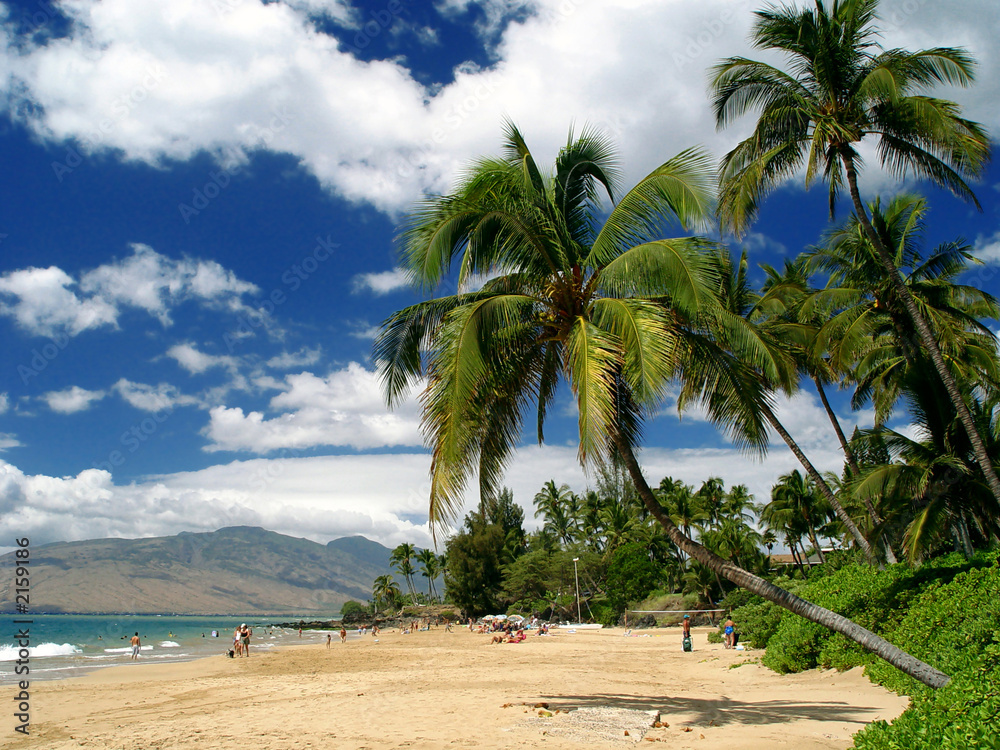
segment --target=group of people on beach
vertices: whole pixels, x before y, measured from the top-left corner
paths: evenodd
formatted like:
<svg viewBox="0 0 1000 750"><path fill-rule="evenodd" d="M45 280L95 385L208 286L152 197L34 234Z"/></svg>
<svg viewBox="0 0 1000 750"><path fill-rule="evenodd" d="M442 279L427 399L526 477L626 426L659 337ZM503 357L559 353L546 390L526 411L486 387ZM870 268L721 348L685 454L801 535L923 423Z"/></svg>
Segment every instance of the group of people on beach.
<svg viewBox="0 0 1000 750"><path fill-rule="evenodd" d="M234 646L233 651L235 656L249 656L250 641L252 634L252 630L244 623L234 629Z"/></svg>
<svg viewBox="0 0 1000 750"><path fill-rule="evenodd" d="M735 648L739 637L735 630L735 624L730 615L723 626L724 640L725 649L731 649ZM685 651L690 650L691 626L691 620L689 615L685 615L682 621L682 644Z"/></svg>
<svg viewBox="0 0 1000 750"><path fill-rule="evenodd" d="M339 634L341 642L346 644L347 638L347 632L343 624L340 629ZM327 642L326 640L327 649L331 648L332 638L332 633L328 633L327 636Z"/></svg>

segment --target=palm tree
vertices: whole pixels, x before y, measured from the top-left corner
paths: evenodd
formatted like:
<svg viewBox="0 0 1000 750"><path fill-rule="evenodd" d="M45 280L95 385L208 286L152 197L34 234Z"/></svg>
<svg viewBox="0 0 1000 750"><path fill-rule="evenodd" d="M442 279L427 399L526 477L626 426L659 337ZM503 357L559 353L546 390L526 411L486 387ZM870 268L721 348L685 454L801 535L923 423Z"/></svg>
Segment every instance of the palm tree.
<svg viewBox="0 0 1000 750"><path fill-rule="evenodd" d="M545 516L544 527L553 533L564 545L571 545L576 538L577 528L576 510L578 505L578 500L567 484L563 484L557 488L553 479L549 480L534 497L535 510L534 517Z"/></svg>
<svg viewBox="0 0 1000 750"><path fill-rule="evenodd" d="M817 528L825 523L829 514L811 481L800 474L797 469L782 475L772 489L772 500L764 507L763 514L769 517L776 516L782 511L786 511L791 516L802 519L820 562L825 562L825 557L817 535Z"/></svg>
<svg viewBox="0 0 1000 750"><path fill-rule="evenodd" d="M766 264L761 265L767 276L758 309L764 316L781 321L786 332L793 326L797 335L791 337L791 352L800 370L812 380L840 444L851 472L856 475L858 471L856 458L826 394L826 386L836 381L842 373L834 368L823 345L826 341L819 336L819 331L829 317L829 311L815 303L816 295L809 282L809 257L803 253L793 260L786 259L781 271Z"/></svg>
<svg viewBox="0 0 1000 750"><path fill-rule="evenodd" d="M609 556L620 546L630 541L634 541L636 536L641 533L642 521L623 502L613 502L607 504L602 510L600 515L601 527L601 534L604 539L605 554Z"/></svg>
<svg viewBox="0 0 1000 750"><path fill-rule="evenodd" d="M749 523L754 520L754 498L745 484L738 484L733 486L727 491L721 507L721 517Z"/></svg>
<svg viewBox="0 0 1000 750"><path fill-rule="evenodd" d="M422 567L422 575L428 579L430 595L436 599L437 595L435 589L434 582L440 572L440 559L433 550L426 548L417 553L416 558Z"/></svg>
<svg viewBox="0 0 1000 750"><path fill-rule="evenodd" d="M414 570L411 560L416 554L416 549L414 545L409 543L402 543L392 550L390 557L390 564L398 570L402 576L403 575L409 590L413 603L416 603L416 593L412 578Z"/></svg>
<svg viewBox="0 0 1000 750"><path fill-rule="evenodd" d="M888 505L890 517L902 514L909 519L904 536L904 547L910 560L915 561L950 537L968 558L973 554L973 534L985 545L1000 535L1000 508L977 472L967 436L957 422L952 404L937 381L929 381L914 370L903 385L920 436L915 439L882 426L862 436L883 445L898 460L871 467L851 487L855 495L879 497ZM1000 438L996 435L995 412L997 405L996 397L982 401L970 394L969 399L982 434L988 437L991 457L1000 455Z"/></svg>
<svg viewBox="0 0 1000 750"><path fill-rule="evenodd" d="M721 332L719 337L741 361L747 359L748 348L765 348L770 360L779 363L773 370L777 376L762 372L758 375L771 387L792 393L797 385L796 360L793 355L795 338L801 338L801 331L779 320L769 320L765 312L771 302L751 289L747 281L747 262L745 252L738 263L733 263L727 254L722 254L724 305L734 323ZM765 400L754 405L794 454L824 497L837 514L838 518L867 558L874 562L874 553L867 539L802 449L778 418L769 402Z"/></svg>
<svg viewBox="0 0 1000 750"><path fill-rule="evenodd" d="M398 585L391 575L383 575L376 578L373 583L373 602L375 605L375 615L378 615L379 603L384 603L391 607L398 599L401 593Z"/></svg>
<svg viewBox="0 0 1000 750"><path fill-rule="evenodd" d="M527 407L537 405L539 435L560 378L568 380L578 408L580 461L607 462L616 453L631 477L639 497L675 545L713 571L779 605L844 634L918 679L938 687L950 678L843 617L797 597L720 557L684 535L665 513L645 479L635 454L644 418L656 413L674 376L680 376L686 400L703 399L715 423L724 425L742 446L762 453L767 443L767 421L761 416L769 395L761 371L771 383L780 379L767 346L745 346L738 358L714 341L709 332L731 318L719 305L720 267L712 242L696 237L661 239L658 234L669 219L687 225L707 219L711 203L709 158L690 150L665 163L616 201L616 167L608 141L587 131L560 151L552 177L543 177L516 127L508 124L505 159L480 159L451 195L428 199L413 213L402 237L403 261L414 283L433 288L457 260L460 286L472 274L498 274L480 290L422 302L402 310L384 322L373 348L390 406L398 403L413 382L425 382L423 424L432 451L429 517L434 526L459 514L468 478L478 471L481 492L495 489L521 432ZM615 205L601 226L600 187Z"/></svg>
<svg viewBox="0 0 1000 750"><path fill-rule="evenodd" d="M827 350L828 339L820 334L830 315L830 310L815 301L820 296L809 284L810 258L803 254L792 261L786 260L782 272L767 265L762 266L767 276L760 301L756 307L758 313L777 322L776 329L786 334L789 340L791 353L800 371L811 379L843 451L849 472L853 476L859 475L860 471L855 454L828 399L826 386L846 376L844 369L835 367ZM865 503L873 528L882 522L873 503L866 499ZM833 493L821 478L817 486L828 499ZM887 544L884 549L888 563L897 562L891 547ZM834 502L833 506L839 517L843 515ZM816 474L809 472L813 480L817 481ZM854 537L854 529L846 527Z"/></svg>
<svg viewBox="0 0 1000 750"><path fill-rule="evenodd" d="M660 481L658 493L672 522L683 531L685 536L693 538L692 529L701 530L703 522L709 520L709 515L703 504L703 498L695 494L692 488L679 481L674 481L669 476Z"/></svg>
<svg viewBox="0 0 1000 750"><path fill-rule="evenodd" d="M829 309L835 314L823 326L818 338L830 351L839 371L850 373L857 386L852 406L859 409L870 399L876 408L876 423L885 423L901 393L899 386L908 370L926 371L930 365L925 354L915 347L909 337L907 312L893 286L880 276L880 262L856 216L827 235L822 246L814 249L808 256L809 267L830 274L826 289L814 294L809 307ZM972 382L995 389L1000 379L995 336L980 320L1000 318L1000 309L995 298L983 291L957 282L958 277L979 260L973 256L971 247L960 241L942 243L926 259L919 250L927 204L921 196L900 193L884 207L878 199L869 204L872 224L885 245L894 248L894 264L905 276L904 283L933 327L936 341L964 382Z"/></svg>
<svg viewBox="0 0 1000 750"><path fill-rule="evenodd" d="M725 499L725 488L723 480L718 477L710 477L702 483L701 487L697 490L696 495L706 513L709 524L716 524L720 519L723 503Z"/></svg>
<svg viewBox="0 0 1000 750"><path fill-rule="evenodd" d="M738 233L746 231L762 197L805 165L807 187L821 175L829 186L831 215L840 191L847 186L856 215L877 254L884 273L904 305L920 341L937 370L973 446L976 458L993 494L1000 503L1000 482L968 407L927 322L894 265L892 254L873 227L859 193L857 174L860 159L856 146L867 138L876 139L881 166L900 179L909 173L924 177L979 205L965 179L980 175L989 157L989 138L981 125L960 117L957 103L920 94L938 83L967 86L973 81L974 60L962 49L940 48L916 51L880 48L876 23L878 0L817 0L812 10L779 5L759 11L751 37L756 47L786 54L791 72L742 57L729 58L714 66L712 85L717 124L722 127L751 110L761 110L754 133L728 153L722 162L719 213L724 224Z"/></svg>

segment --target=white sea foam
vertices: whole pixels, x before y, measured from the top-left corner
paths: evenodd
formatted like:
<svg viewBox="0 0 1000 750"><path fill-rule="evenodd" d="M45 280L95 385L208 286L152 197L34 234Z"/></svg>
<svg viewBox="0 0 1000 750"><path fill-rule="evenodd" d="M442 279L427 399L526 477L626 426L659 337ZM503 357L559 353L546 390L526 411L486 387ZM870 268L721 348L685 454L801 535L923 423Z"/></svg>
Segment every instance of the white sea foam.
<svg viewBox="0 0 1000 750"><path fill-rule="evenodd" d="M82 653L82 649L68 643L61 644L51 643L43 643L29 648L29 658L39 658L72 655ZM0 645L0 662L14 661L20 658L20 647L14 644Z"/></svg>
<svg viewBox="0 0 1000 750"><path fill-rule="evenodd" d="M132 649L131 645L126 647L118 648L107 648L103 650L107 653L131 653ZM150 645L144 645L140 647L140 651L152 650L153 647Z"/></svg>
<svg viewBox="0 0 1000 750"><path fill-rule="evenodd" d="M159 643L159 648L181 648L180 644L176 643L177 642L167 640Z"/></svg>

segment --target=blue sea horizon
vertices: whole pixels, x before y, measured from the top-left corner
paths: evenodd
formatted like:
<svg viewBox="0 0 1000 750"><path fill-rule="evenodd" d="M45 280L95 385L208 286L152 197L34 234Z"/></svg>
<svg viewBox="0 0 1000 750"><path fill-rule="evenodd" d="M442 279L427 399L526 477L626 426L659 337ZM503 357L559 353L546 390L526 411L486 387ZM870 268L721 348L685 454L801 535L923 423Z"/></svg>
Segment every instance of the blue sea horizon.
<svg viewBox="0 0 1000 750"><path fill-rule="evenodd" d="M13 684L20 680L40 681L74 677L99 668L132 663L130 641L134 633L138 633L142 644L139 663L156 663L184 661L215 655L224 655L232 646L233 630L244 622L254 630L250 653L269 650L285 644L324 642L324 631L304 631L301 639L296 628L278 628L274 624L336 620L340 619L340 612L326 614L230 615L195 616L171 614L98 614L76 615L66 614L0 615L5 627L0 638L0 685ZM29 656L25 666L17 635L25 629L29 630Z"/></svg>

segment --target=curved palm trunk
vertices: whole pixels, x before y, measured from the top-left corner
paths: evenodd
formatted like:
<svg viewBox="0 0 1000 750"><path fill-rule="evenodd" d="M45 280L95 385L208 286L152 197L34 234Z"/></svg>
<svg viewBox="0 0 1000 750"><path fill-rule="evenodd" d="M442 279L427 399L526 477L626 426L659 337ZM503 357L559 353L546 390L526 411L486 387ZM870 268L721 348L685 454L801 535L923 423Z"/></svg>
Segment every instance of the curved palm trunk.
<svg viewBox="0 0 1000 750"><path fill-rule="evenodd" d="M859 193L853 157L842 153L841 158L844 164L851 197L856 213L884 268L891 285L904 303L920 341L930 357L953 404L972 445L975 456L993 495L1000 503L1000 481L968 407L951 372L946 365L943 355L925 318L921 313L913 296L904 283L891 255L872 226Z"/></svg>
<svg viewBox="0 0 1000 750"><path fill-rule="evenodd" d="M789 545L793 559L803 576L804 579L808 576L804 566L798 551L797 544L789 539Z"/></svg>
<svg viewBox="0 0 1000 750"><path fill-rule="evenodd" d="M825 556L821 548L811 516L807 514L806 518L810 539L815 547L816 553L820 563L825 563Z"/></svg>
<svg viewBox="0 0 1000 750"><path fill-rule="evenodd" d="M813 380L822 403L829 419L834 429L840 443L849 467L853 476L859 476L861 472L857 462L856 457L848 442L837 417L830 404L826 395L825 390L820 379L814 376ZM878 522L878 517L874 508L869 501L866 500L870 514L872 514L873 521Z"/></svg>
<svg viewBox="0 0 1000 750"><path fill-rule="evenodd" d="M843 450L853 477L859 477L861 472L857 462L856 457L840 425L839 421L828 400L822 383L818 377L814 377L813 379L827 415L833 426ZM863 500L874 527L878 526L882 521L872 501L866 496ZM884 540L882 545L888 562L893 565L898 562L888 540Z"/></svg>
<svg viewBox="0 0 1000 750"><path fill-rule="evenodd" d="M630 445L616 433L614 439L639 495L650 512L663 527L671 541L694 558L739 586L807 619L844 635L912 677L933 688L944 687L950 680L949 676L915 658L882 638L840 615L798 597L712 553L704 547L682 534L663 511L644 477Z"/></svg>
<svg viewBox="0 0 1000 750"><path fill-rule="evenodd" d="M782 438L816 484L818 488L833 508L839 518L864 553L869 562L875 563L875 559L871 545L843 507L821 475L777 418L769 407L765 405L762 410L769 423Z"/></svg>

